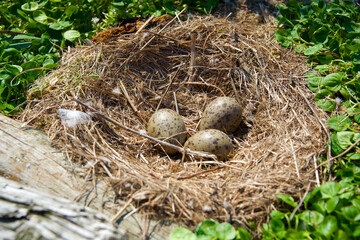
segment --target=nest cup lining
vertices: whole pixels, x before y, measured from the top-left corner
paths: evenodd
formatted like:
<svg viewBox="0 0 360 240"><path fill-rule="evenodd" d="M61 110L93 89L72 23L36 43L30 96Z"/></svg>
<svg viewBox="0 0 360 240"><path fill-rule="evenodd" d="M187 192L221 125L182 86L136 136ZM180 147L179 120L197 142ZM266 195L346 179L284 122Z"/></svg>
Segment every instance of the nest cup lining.
<svg viewBox="0 0 360 240"><path fill-rule="evenodd" d="M272 210L276 194L288 194L301 198L308 187L313 188L317 185L313 161L325 150L326 135L298 89L313 103L312 93L307 90L303 74L308 70L302 57L278 46L272 36L274 26L270 23L259 24L255 15L250 15L236 24L232 24L228 19L209 16L196 17L180 22L176 20L159 34L154 35L149 32L158 32L161 26L155 26L148 32L137 34L124 34L92 46L70 49L62 56L62 65L43 79L39 80L29 92L29 103L20 118L28 123L46 130L53 144L65 150L70 160L81 163L87 176L107 179L115 193L118 202L130 202L142 212L158 218L175 220L194 225L208 218L220 221L228 221L231 214L233 222L243 225L252 219L260 225ZM59 108L88 111L70 99L75 98L90 105L107 116L136 131L144 132L148 119L158 107L176 109L183 118L189 134L195 134L203 110L210 101L219 96L230 96L239 98L244 106L243 112L244 122L237 132L229 135L233 141L234 156L226 162L215 162L198 158L180 163L181 155L168 156L155 148L152 142L122 129L98 117L91 124L68 128L61 124L57 114ZM191 32L196 32L195 45L195 57L192 61ZM320 118L325 120L325 113L318 111ZM152 41L142 48L153 37Z"/></svg>

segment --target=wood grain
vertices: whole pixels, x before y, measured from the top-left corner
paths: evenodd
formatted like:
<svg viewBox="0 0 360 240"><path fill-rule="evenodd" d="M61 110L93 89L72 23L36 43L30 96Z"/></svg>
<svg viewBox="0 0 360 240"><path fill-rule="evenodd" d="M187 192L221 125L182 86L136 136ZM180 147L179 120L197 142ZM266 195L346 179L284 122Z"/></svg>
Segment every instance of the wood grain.
<svg viewBox="0 0 360 240"><path fill-rule="evenodd" d="M114 196L112 192L104 181L100 179L95 182L87 182L81 177L82 169L74 163L70 164L65 155L59 150L51 146L46 135L42 132L29 127L21 127L22 123L16 121L0 114L0 176L18 183L46 193L52 196L64 198L72 201L76 200L83 206L89 207L98 211L110 218L125 205L114 202ZM167 239L171 231L178 226L170 222L150 220L140 214L136 213L133 208L128 207L119 218L117 225L122 232L126 233L127 239L149 239L160 240Z"/></svg>

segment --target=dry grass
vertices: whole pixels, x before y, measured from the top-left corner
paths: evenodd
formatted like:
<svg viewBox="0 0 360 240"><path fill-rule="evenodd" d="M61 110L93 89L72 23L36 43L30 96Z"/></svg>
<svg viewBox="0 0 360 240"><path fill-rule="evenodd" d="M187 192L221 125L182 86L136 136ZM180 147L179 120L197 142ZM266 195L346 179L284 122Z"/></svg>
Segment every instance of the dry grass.
<svg viewBox="0 0 360 240"><path fill-rule="evenodd" d="M95 177L107 179L115 192L118 201L131 203L140 211L154 216L194 224L209 218L221 221L228 221L231 215L233 221L244 226L250 220L254 220L260 225L274 208L275 194L289 194L300 200L308 187L312 188L318 185L314 169L314 159L325 150L326 135L304 98L300 93L299 88L313 105L313 94L307 89L303 74L308 70L302 57L278 45L272 38L274 27L270 20L260 24L257 16L240 10L236 25L228 19L209 16L192 18L184 21L175 20L159 33L164 23L139 34L124 34L103 43L70 49L63 55L61 67L36 83L29 92L29 104L20 117L25 122L45 129L54 144L66 152L70 161L75 161L82 164L90 180ZM184 119L189 135L195 133L204 107L213 99L222 95L238 97L243 105L244 122L240 130L230 135L234 145L234 156L226 162L216 162L195 157L192 161L180 162L182 155L168 156L155 148L153 142L123 129L98 117L91 124L69 129L62 124L56 112L60 108L88 111L70 99L75 97L123 125L141 133L146 129L147 120L157 107L177 109ZM195 47L192 47L191 33L196 33ZM319 111L320 119L324 120L325 114Z"/></svg>

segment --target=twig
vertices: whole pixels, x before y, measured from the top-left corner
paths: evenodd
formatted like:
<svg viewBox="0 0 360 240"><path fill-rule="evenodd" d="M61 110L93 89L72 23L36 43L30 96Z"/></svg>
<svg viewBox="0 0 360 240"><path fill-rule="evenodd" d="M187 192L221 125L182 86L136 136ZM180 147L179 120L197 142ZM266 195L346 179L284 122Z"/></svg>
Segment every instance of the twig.
<svg viewBox="0 0 360 240"><path fill-rule="evenodd" d="M310 184L309 184L305 193L299 204L297 206L293 211L291 215L290 216L289 220L291 221L293 218L295 214L301 206L302 205L304 200L306 197L308 193L310 188Z"/></svg>
<svg viewBox="0 0 360 240"><path fill-rule="evenodd" d="M131 203L132 201L132 195L126 204L116 213L116 215L111 218L111 222L115 223L120 217L122 214Z"/></svg>
<svg viewBox="0 0 360 240"><path fill-rule="evenodd" d="M142 121L143 123L147 123L146 122L142 117L139 110L136 107L133 103L121 79L119 79L120 87L124 95L128 101L129 104L133 110Z"/></svg>
<svg viewBox="0 0 360 240"><path fill-rule="evenodd" d="M243 103L242 102L239 96L238 92L236 88L236 86L233 79L231 75L231 69L228 74L228 79L229 77L231 81L231 85L233 89L235 96L239 104Z"/></svg>
<svg viewBox="0 0 360 240"><path fill-rule="evenodd" d="M317 113L311 105L311 104L304 94L302 90L298 87L297 88L298 90L308 105L310 109L311 109L319 123L322 127L326 134L328 139L328 146L327 159L329 159L325 162L329 163L329 170L331 167L331 160L333 160L331 156L331 139L330 134L323 122L320 119ZM331 171L330 173L330 179L331 177Z"/></svg>
<svg viewBox="0 0 360 240"><path fill-rule="evenodd" d="M162 29L160 29L158 33L160 33L165 29L173 22L177 19L175 18L174 18L168 22ZM152 38L149 38L151 39L140 48L140 51L144 49L155 37L154 35ZM179 15L183 13L186 9L184 8L179 14Z"/></svg>
<svg viewBox="0 0 360 240"><path fill-rule="evenodd" d="M125 130L135 134L141 136L165 146L168 147L172 148L182 153L200 157L209 158L216 160L218 158L213 154L207 153L205 152L193 151L187 148L187 149L175 145L155 138L138 132L121 124L114 120L106 116L95 109L78 100L74 97L72 100L89 109L96 113L99 116L112 123Z"/></svg>
<svg viewBox="0 0 360 240"><path fill-rule="evenodd" d="M26 33L18 32L7 30L0 30L0 34L4 34L15 35L26 35Z"/></svg>
<svg viewBox="0 0 360 240"><path fill-rule="evenodd" d="M328 163L336 159L341 157L347 153L360 142L360 139L357 140L357 141L350 146L343 152L342 153L327 160L321 163L317 168L318 168L323 165Z"/></svg>
<svg viewBox="0 0 360 240"><path fill-rule="evenodd" d="M154 15L151 15L147 21L139 28L135 34L136 35L140 32L151 22L154 17Z"/></svg>
<svg viewBox="0 0 360 240"><path fill-rule="evenodd" d="M319 174L317 170L318 166L317 165L316 155L315 154L313 160L314 158L315 172L316 177L317 185L320 186Z"/></svg>
<svg viewBox="0 0 360 240"><path fill-rule="evenodd" d="M226 96L226 94L218 87L214 85L208 83L196 82L185 82L181 83L173 83L174 85L177 84L194 85L204 85L208 87L212 87L216 89L224 96Z"/></svg>
<svg viewBox="0 0 360 240"><path fill-rule="evenodd" d="M195 68L196 62L195 64L196 52L195 48L196 36L196 32L192 32L190 33L191 37L191 56L190 65L189 74L190 78L189 82L192 82L194 80L195 76Z"/></svg>
<svg viewBox="0 0 360 240"><path fill-rule="evenodd" d="M179 114L178 102L177 101L176 93L174 90L173 94L175 107L177 113Z"/></svg>
<svg viewBox="0 0 360 240"><path fill-rule="evenodd" d="M298 167L296 155L294 150L293 143L290 137L290 144L293 156L294 161L297 174L298 178L301 180L299 169Z"/></svg>
<svg viewBox="0 0 360 240"><path fill-rule="evenodd" d="M183 180L192 178L197 176L200 175L207 173L216 171L217 170L223 169L224 167L225 166L220 166L222 167L219 167L212 169L199 172L188 176L182 177L178 177L177 180Z"/></svg>
<svg viewBox="0 0 360 240"><path fill-rule="evenodd" d="M14 76L10 82L11 87L12 85L12 83L16 78L24 73L31 71L40 70L53 70L55 69L45 68L31 68L33 69L29 69L21 72Z"/></svg>
<svg viewBox="0 0 360 240"><path fill-rule="evenodd" d="M177 70L171 79L169 84L161 98L157 106L156 111L158 110L163 100L167 94L171 86L172 86L176 76L177 76L178 73L180 69L183 65L182 63L178 68Z"/></svg>

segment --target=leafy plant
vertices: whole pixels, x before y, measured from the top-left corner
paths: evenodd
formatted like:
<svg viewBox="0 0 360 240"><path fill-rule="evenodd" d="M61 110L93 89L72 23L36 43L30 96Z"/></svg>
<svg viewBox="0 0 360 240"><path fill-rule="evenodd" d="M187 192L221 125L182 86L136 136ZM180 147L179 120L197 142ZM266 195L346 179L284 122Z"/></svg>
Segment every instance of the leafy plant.
<svg viewBox="0 0 360 240"><path fill-rule="evenodd" d="M238 228L236 231L231 224L227 223L221 223L214 221L210 220L206 220L199 224L194 234L189 230L185 228L178 228L171 232L170 237L169 235L169 240L232 240L236 239L247 240L251 240L251 236L248 231L242 228Z"/></svg>
<svg viewBox="0 0 360 240"><path fill-rule="evenodd" d="M183 0L179 1L173 0L155 0L149 1L143 0L137 1L139 0L116 1L116 0L111 3L116 8L116 15L123 19L130 19L136 17L145 17L149 15L153 15L156 17L166 14L175 15L175 13L181 11L184 7L188 11L203 13L209 13L217 7L219 3L219 0Z"/></svg>
<svg viewBox="0 0 360 240"><path fill-rule="evenodd" d="M328 121L328 125L334 132L331 136L331 144L332 154L338 155L352 148L350 152L341 157L344 161L358 160L359 149L357 145L353 146L359 138L360 108L359 102L360 98L360 8L352 1L340 1L336 0L328 3L322 0L318 0L304 3L291 0L285 6L279 5L280 14L278 17L278 23L282 28L276 31L276 38L283 45L287 47L295 46L296 51L309 56L309 63L313 66L314 70L306 74L309 89L316 93L315 97L315 101L318 106L323 109L330 112L341 108L345 112L341 115L332 116Z"/></svg>
<svg viewBox="0 0 360 240"><path fill-rule="evenodd" d="M315 71L311 71L306 74L309 89L316 93L315 102L321 108L330 112L339 108L345 109L345 114L335 114L326 121L333 132L331 136L331 149L333 155L338 156L337 163L333 168L339 182L327 182L315 189L304 199L303 204L298 213L283 212L276 210L270 214L271 218L269 224L264 224L262 230L264 239L358 239L360 235L360 197L359 193L360 175L360 169L356 162L360 157L358 145L360 137L359 128L360 68L360 22L359 7L352 1L335 1L327 3L321 0L313 1L304 3L291 0L285 6L279 5L280 14L278 18L279 25L286 28L276 31L276 38L281 44L287 47L295 46L296 51L309 56L309 62ZM290 196L279 195L278 198L296 209L297 205Z"/></svg>
<svg viewBox="0 0 360 240"><path fill-rule="evenodd" d="M359 189L357 184L354 184L349 178L345 178L339 182L328 182L315 189L308 195L304 198L304 210L296 215L289 212L284 213L275 209L270 215L272 218L268 224L264 224L262 229L263 235L263 239L358 239L360 235L360 195L357 193Z"/></svg>

